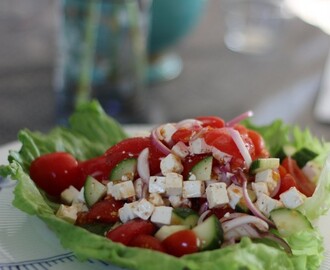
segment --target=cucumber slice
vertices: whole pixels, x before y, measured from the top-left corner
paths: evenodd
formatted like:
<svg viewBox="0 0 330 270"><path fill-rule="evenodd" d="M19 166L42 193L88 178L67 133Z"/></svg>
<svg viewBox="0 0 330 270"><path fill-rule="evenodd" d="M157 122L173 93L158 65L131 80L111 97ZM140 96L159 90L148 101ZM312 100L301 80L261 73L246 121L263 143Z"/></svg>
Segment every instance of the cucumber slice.
<svg viewBox="0 0 330 270"><path fill-rule="evenodd" d="M193 167L190 172L190 176L192 173L196 178L196 180L210 180L211 178L212 169L213 157L211 156L207 156L209 157L206 157L193 166Z"/></svg>
<svg viewBox="0 0 330 270"><path fill-rule="evenodd" d="M94 204L100 200L106 195L107 191L107 187L91 176L88 176L85 182L84 189L84 198L86 203L88 207L90 207Z"/></svg>
<svg viewBox="0 0 330 270"><path fill-rule="evenodd" d="M316 156L317 158L318 154L304 147L303 147L292 155L292 157L297 163L300 168L303 168L306 164L307 162L313 160Z"/></svg>
<svg viewBox="0 0 330 270"><path fill-rule="evenodd" d="M125 180L124 177L127 180L133 180L136 174L137 170L137 159L135 158L127 158L118 163L111 172L109 177L110 179L110 181L116 181Z"/></svg>
<svg viewBox="0 0 330 270"><path fill-rule="evenodd" d="M243 196L236 205L235 210L238 212L244 213L248 213L250 212L249 208L248 208L245 200ZM248 194L252 202L255 202L257 200L257 196L256 196L255 192L249 189L247 190Z"/></svg>
<svg viewBox="0 0 330 270"><path fill-rule="evenodd" d="M223 241L223 231L220 222L216 216L212 215L209 217L204 221L203 222L192 229L201 242L200 250L210 250L219 248L221 244Z"/></svg>
<svg viewBox="0 0 330 270"><path fill-rule="evenodd" d="M309 229L313 229L312 225L308 219L302 213L297 210L285 208L279 208L270 212L270 217L274 222L280 234L285 237L290 236L291 234Z"/></svg>
<svg viewBox="0 0 330 270"><path fill-rule="evenodd" d="M185 225L164 225L156 232L155 237L161 241L162 241L168 237L169 236L176 232L189 229L189 226Z"/></svg>
<svg viewBox="0 0 330 270"><path fill-rule="evenodd" d="M193 228L196 225L199 218L198 214L193 210L189 208L174 208L172 212L171 224L176 225L185 225L189 227L189 228Z"/></svg>
<svg viewBox="0 0 330 270"><path fill-rule="evenodd" d="M260 158L253 161L250 167L250 173L255 174L264 170L270 169L274 169L279 167L280 163L280 159L278 158Z"/></svg>

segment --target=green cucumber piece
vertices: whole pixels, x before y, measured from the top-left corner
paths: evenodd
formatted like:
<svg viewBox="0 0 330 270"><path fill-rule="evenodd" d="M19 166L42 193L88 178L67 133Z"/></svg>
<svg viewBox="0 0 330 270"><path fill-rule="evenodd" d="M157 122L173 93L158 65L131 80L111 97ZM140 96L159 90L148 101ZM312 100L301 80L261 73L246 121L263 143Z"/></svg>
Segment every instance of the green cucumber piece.
<svg viewBox="0 0 330 270"><path fill-rule="evenodd" d="M123 160L116 165L111 172L109 177L110 179L110 181L119 181L124 180L123 178L127 177L127 180L133 180L135 175L136 175L137 169L137 159L135 158L128 158Z"/></svg>
<svg viewBox="0 0 330 270"><path fill-rule="evenodd" d="M212 170L213 158L212 156L208 156L203 159L196 164L195 164L191 170L189 175L194 175L196 178L196 180L210 180L211 178Z"/></svg>
<svg viewBox="0 0 330 270"><path fill-rule="evenodd" d="M262 171L269 169L274 169L279 167L280 163L280 159L278 158L260 158L253 161L250 167L250 173L255 174Z"/></svg>
<svg viewBox="0 0 330 270"><path fill-rule="evenodd" d="M88 176L85 182L84 187L84 198L87 206L90 207L94 204L100 200L106 195L107 191L107 187L91 176Z"/></svg>
<svg viewBox="0 0 330 270"><path fill-rule="evenodd" d="M199 218L198 214L193 210L189 208L175 208L174 210L173 208L172 215L171 224L176 225L186 225L190 227L188 228L192 228L196 225Z"/></svg>
<svg viewBox="0 0 330 270"><path fill-rule="evenodd" d="M249 213L250 211L248 207L244 198L243 196L236 205L235 210L238 212L245 213ZM255 192L249 189L247 190L248 194L252 202L255 202L257 200L257 196L256 196Z"/></svg>
<svg viewBox="0 0 330 270"><path fill-rule="evenodd" d="M307 162L313 160L316 156L317 158L318 154L312 151L305 147L303 147L292 155L292 158L296 161L298 166L301 168L303 168L306 164Z"/></svg>
<svg viewBox="0 0 330 270"><path fill-rule="evenodd" d="M287 237L297 232L306 230L310 229L314 229L310 221L300 212L298 210L285 208L279 208L270 212L270 217L274 222L279 232L282 236Z"/></svg>
<svg viewBox="0 0 330 270"><path fill-rule="evenodd" d="M164 225L156 232L155 237L161 241L162 241L172 234L177 232L180 231L189 229L189 226L185 225Z"/></svg>
<svg viewBox="0 0 330 270"><path fill-rule="evenodd" d="M209 217L200 224L195 227L192 229L195 233L199 240L201 241L200 250L210 250L219 248L220 246L223 241L223 231L220 222L216 216L212 215Z"/></svg>

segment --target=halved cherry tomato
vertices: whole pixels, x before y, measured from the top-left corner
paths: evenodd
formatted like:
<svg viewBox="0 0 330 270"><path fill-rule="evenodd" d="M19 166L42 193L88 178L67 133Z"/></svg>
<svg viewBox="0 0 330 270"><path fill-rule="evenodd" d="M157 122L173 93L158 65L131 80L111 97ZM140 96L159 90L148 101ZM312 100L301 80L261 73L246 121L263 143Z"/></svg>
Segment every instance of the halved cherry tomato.
<svg viewBox="0 0 330 270"><path fill-rule="evenodd" d="M79 191L84 184L86 180L87 176L91 176L100 181L109 179L109 174L110 172L109 167L106 162L107 158L105 156L101 156L99 157L93 158L79 163L78 167L79 175L77 179L75 187L79 189Z"/></svg>
<svg viewBox="0 0 330 270"><path fill-rule="evenodd" d="M201 117L197 117L196 119L202 122L202 126L205 127L217 128L221 128L225 126L225 122L222 118L215 116L199 116Z"/></svg>
<svg viewBox="0 0 330 270"><path fill-rule="evenodd" d="M252 130L248 130L248 135L251 140L252 140L255 150L255 158L264 158L269 157L269 153L266 148L265 143L261 135L257 132Z"/></svg>
<svg viewBox="0 0 330 270"><path fill-rule="evenodd" d="M291 174L287 173L282 177L281 175L281 181L280 188L278 192L274 197L275 199L279 199L279 195L288 190L292 187L297 187L296 181L294 177Z"/></svg>
<svg viewBox="0 0 330 270"><path fill-rule="evenodd" d="M105 154L106 158L106 163L109 169L109 172L121 161L129 157L137 157L145 148L149 148L149 162L150 172L152 176L160 172L160 158L166 156L154 146L151 141L150 137L132 137L134 138L129 138L122 141L107 150Z"/></svg>
<svg viewBox="0 0 330 270"><path fill-rule="evenodd" d="M44 190L48 195L55 196L59 196L63 190L74 184L77 177L77 172L78 162L71 154L64 152L53 152L55 153L46 154L39 157L32 162L30 168L30 173L31 179L35 182L37 186Z"/></svg>
<svg viewBox="0 0 330 270"><path fill-rule="evenodd" d="M173 233L162 241L163 245L168 253L174 256L179 257L180 257L184 255L194 253L198 251L198 240L196 234L191 230L184 230Z"/></svg>
<svg viewBox="0 0 330 270"><path fill-rule="evenodd" d="M129 244L129 246L134 247L139 247L153 250L166 253L166 251L161 241L155 237L150 235L141 234L134 238Z"/></svg>
<svg viewBox="0 0 330 270"><path fill-rule="evenodd" d="M309 181L308 179L303 172L298 166L296 161L290 157L286 157L282 162L282 165L287 171L289 173L294 177L297 189L308 197L312 196L315 190L316 186L313 182Z"/></svg>
<svg viewBox="0 0 330 270"><path fill-rule="evenodd" d="M127 245L136 237L139 235L143 234L147 235L151 235L155 232L156 228L154 224L149 221L142 220L138 219L133 219L135 220L131 220L126 223L121 225L114 229L109 231L106 236L106 237L115 242L118 242Z"/></svg>
<svg viewBox="0 0 330 270"><path fill-rule="evenodd" d="M176 143L180 141L187 144L189 141L193 133L193 131L189 129L185 128L181 128L176 131L175 132L171 137L174 143Z"/></svg>
<svg viewBox="0 0 330 270"><path fill-rule="evenodd" d="M118 212L121 207L123 207L124 203L123 201L118 201L110 197L107 197L107 198L94 204L84 216L83 216L77 221L78 225L84 224L99 223L114 223L118 221L119 221L119 217Z"/></svg>

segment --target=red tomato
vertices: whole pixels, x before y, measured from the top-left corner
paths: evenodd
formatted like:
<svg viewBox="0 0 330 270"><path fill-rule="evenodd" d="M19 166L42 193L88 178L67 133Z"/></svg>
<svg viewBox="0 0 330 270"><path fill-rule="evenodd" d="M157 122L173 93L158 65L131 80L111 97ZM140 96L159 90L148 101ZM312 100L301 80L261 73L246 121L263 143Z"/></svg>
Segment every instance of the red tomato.
<svg viewBox="0 0 330 270"><path fill-rule="evenodd" d="M118 201L112 198L108 198L106 199L98 202L93 205L89 210L86 216L86 218L89 222L87 223L93 223L97 222L104 223L114 223L118 221L119 221L118 211L122 206L123 208L124 202L122 201Z"/></svg>
<svg viewBox="0 0 330 270"><path fill-rule="evenodd" d="M281 175L281 181L280 188L278 192L275 196L275 199L279 199L279 195L288 190L292 187L297 187L297 185L295 179L291 174L287 173L282 177Z"/></svg>
<svg viewBox="0 0 330 270"><path fill-rule="evenodd" d="M255 158L264 158L269 157L269 153L266 148L265 143L261 135L257 132L252 130L248 130L248 135L250 139L251 139L255 149Z"/></svg>
<svg viewBox="0 0 330 270"><path fill-rule="evenodd" d="M211 216L213 214L219 219L220 219L227 213L234 213L235 211L230 206L226 205L225 206L217 208L213 208L210 210L210 214L207 216Z"/></svg>
<svg viewBox="0 0 330 270"><path fill-rule="evenodd" d="M65 152L56 152L54 153L46 154L39 157L32 162L30 168L30 175L32 179L36 184L36 185L42 189L48 194L52 196L59 196L63 190L74 184L77 177L77 171L78 163L76 159L70 154Z"/></svg>
<svg viewBox="0 0 330 270"><path fill-rule="evenodd" d="M221 128L225 126L225 122L222 118L215 116L199 116L201 117L197 117L196 119L202 122L202 126L204 127Z"/></svg>
<svg viewBox="0 0 330 270"><path fill-rule="evenodd" d="M312 196L315 190L316 186L315 184L310 181L309 180L298 166L296 161L289 157L286 157L282 162L282 166L284 166L287 171L294 177L297 189L308 197Z"/></svg>
<svg viewBox="0 0 330 270"><path fill-rule="evenodd" d="M110 172L119 162L129 157L138 157L141 151L145 149L145 148L149 148L149 160L150 172L152 176L160 172L160 158L166 156L156 148L152 143L150 137L132 137L134 138L129 138L122 141L107 150L105 154L106 158L106 162Z"/></svg>
<svg viewBox="0 0 330 270"><path fill-rule="evenodd" d="M233 156L231 163L232 167L238 167L243 166L244 162L243 158L237 146L232 137L229 133L227 129L223 128L219 129L217 129L211 130L205 134L204 139L207 144L215 147L221 151Z"/></svg>
<svg viewBox="0 0 330 270"><path fill-rule="evenodd" d="M192 169L198 162L202 160L209 155L205 154L198 154L190 156L188 156L183 160L182 164L184 169L183 170L182 175L184 180L187 180L189 177L189 173Z"/></svg>
<svg viewBox="0 0 330 270"><path fill-rule="evenodd" d="M149 235L141 234L134 238L129 244L129 246L133 247L137 247L149 249L161 252L166 252L164 247L163 246L161 241L153 236Z"/></svg>
<svg viewBox="0 0 330 270"><path fill-rule="evenodd" d="M173 134L171 138L172 138L173 142L176 143L180 141L187 144L189 141L193 133L193 131L189 129L184 128L180 128Z"/></svg>
<svg viewBox="0 0 330 270"><path fill-rule="evenodd" d="M167 252L168 253L174 256L179 257L183 256L184 255L194 253L198 251L198 241L197 237L193 231L191 230L183 230L172 234L163 240L163 244Z"/></svg>
<svg viewBox="0 0 330 270"><path fill-rule="evenodd" d="M109 179L109 174L110 172L106 162L107 158L104 156L100 156L86 161L80 162L78 166L79 176L77 179L76 184L76 188L81 189L81 188L84 184L88 175L92 176L96 179L100 181Z"/></svg>
<svg viewBox="0 0 330 270"><path fill-rule="evenodd" d="M155 231L156 229L155 225L148 221L137 219L135 219L121 225L114 229L109 231L106 236L106 237L115 242L118 242L127 245L135 238L139 235L144 234L148 235L152 235Z"/></svg>

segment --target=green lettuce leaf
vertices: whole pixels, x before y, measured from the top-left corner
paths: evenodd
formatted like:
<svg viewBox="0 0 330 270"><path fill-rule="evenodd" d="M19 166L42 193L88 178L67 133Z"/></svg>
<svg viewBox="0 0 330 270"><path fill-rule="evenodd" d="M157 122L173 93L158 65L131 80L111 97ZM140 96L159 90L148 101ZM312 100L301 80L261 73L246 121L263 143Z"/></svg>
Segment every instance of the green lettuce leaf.
<svg viewBox="0 0 330 270"><path fill-rule="evenodd" d="M9 175L18 182L15 191L14 206L29 214L38 216L56 233L64 248L70 249L81 259L93 258L109 262L128 269L152 269L193 270L198 269L245 270L257 270L270 269L274 270L295 269L318 269L322 258L322 238L317 230L306 231L292 236L287 239L293 249L294 256L287 255L284 251L273 245L253 242L247 238L242 239L241 243L216 250L198 253L178 258L165 254L145 249L131 248L113 242L105 238L73 225L59 218L54 214L58 206L48 200L29 177L28 170L33 159L45 153L56 151L68 151L81 160L87 159L101 154L112 145L126 137L125 132L115 121L107 116L96 101L79 108L70 120L69 126L65 128L57 128L46 135L36 132L24 130L19 133L19 139L22 143L22 148L19 152L11 151L9 157L10 165L0 167L0 175ZM325 144L299 130L286 125L280 121L276 121L268 126L258 127L248 123L246 124L262 133L270 150L275 153L284 145L288 143L298 146L312 143L319 154L325 156ZM307 201L303 211L311 219L315 218L326 211L330 206L329 165L327 165L320 178L316 196Z"/></svg>

